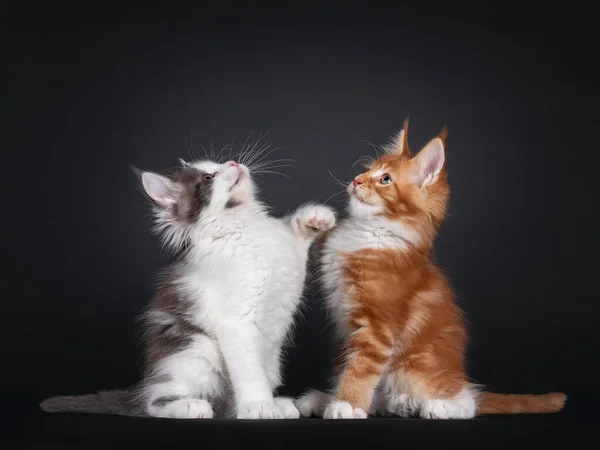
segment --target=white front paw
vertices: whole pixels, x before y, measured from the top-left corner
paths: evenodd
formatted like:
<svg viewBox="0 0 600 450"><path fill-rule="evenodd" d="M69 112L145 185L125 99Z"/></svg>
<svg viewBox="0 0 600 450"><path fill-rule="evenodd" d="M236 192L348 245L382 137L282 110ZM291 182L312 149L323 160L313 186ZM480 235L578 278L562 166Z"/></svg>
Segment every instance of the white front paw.
<svg viewBox="0 0 600 450"><path fill-rule="evenodd" d="M293 226L299 231L305 234L308 232L326 231L332 228L336 225L336 219L334 210L324 205L313 205L304 207L297 211L293 219Z"/></svg>
<svg viewBox="0 0 600 450"><path fill-rule="evenodd" d="M280 419L299 418L299 413L291 400L286 398L277 398L273 401L255 402L242 405L238 408L237 419Z"/></svg>
<svg viewBox="0 0 600 450"><path fill-rule="evenodd" d="M328 405L324 412L323 417L325 419L367 419L367 414L363 409L359 408L355 408L350 404L346 402L339 401L335 401Z"/></svg>
<svg viewBox="0 0 600 450"><path fill-rule="evenodd" d="M296 419L300 417L300 413L294 404L293 400L283 397L276 397L274 400L275 404L283 418L288 419Z"/></svg>

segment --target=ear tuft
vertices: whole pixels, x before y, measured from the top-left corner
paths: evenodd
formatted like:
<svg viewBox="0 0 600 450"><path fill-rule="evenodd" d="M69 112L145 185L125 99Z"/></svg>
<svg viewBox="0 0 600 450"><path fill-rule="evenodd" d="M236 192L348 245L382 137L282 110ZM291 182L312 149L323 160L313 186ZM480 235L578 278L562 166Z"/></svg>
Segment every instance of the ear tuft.
<svg viewBox="0 0 600 450"><path fill-rule="evenodd" d="M412 153L409 148L408 143L408 134L409 116L404 119L403 127L388 146L387 153L393 155L400 155L410 157L412 157Z"/></svg>
<svg viewBox="0 0 600 450"><path fill-rule="evenodd" d="M448 132L447 128L448 127L444 124L442 128L437 137L441 140L444 145L446 141Z"/></svg>
<svg viewBox="0 0 600 450"><path fill-rule="evenodd" d="M164 176L151 172L141 172L141 180L145 191L150 198L159 206L163 208L166 208L177 202L179 191L176 183Z"/></svg>
<svg viewBox="0 0 600 450"><path fill-rule="evenodd" d="M184 167L188 167L189 165L190 164L183 159L182 158L178 158L178 160L181 166Z"/></svg>
<svg viewBox="0 0 600 450"><path fill-rule="evenodd" d="M130 165L130 168L134 173L137 177L141 179L141 178L143 171L137 167L133 165Z"/></svg>
<svg viewBox="0 0 600 450"><path fill-rule="evenodd" d="M415 164L414 166L413 179L416 185L420 187L430 184L435 181L442 170L444 166L445 160L444 144L442 139L440 137L436 137L427 143L423 149L413 158Z"/></svg>

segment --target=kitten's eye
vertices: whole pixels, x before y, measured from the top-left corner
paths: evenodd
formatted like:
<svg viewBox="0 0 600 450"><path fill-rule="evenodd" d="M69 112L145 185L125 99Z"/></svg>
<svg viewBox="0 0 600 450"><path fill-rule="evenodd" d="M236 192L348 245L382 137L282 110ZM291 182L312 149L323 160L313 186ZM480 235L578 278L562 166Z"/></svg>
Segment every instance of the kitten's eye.
<svg viewBox="0 0 600 450"><path fill-rule="evenodd" d="M392 182L392 178L388 175L386 174L380 178L380 183L385 185L390 183Z"/></svg>
<svg viewBox="0 0 600 450"><path fill-rule="evenodd" d="M214 176L211 174L204 174L202 178L204 180L211 180Z"/></svg>

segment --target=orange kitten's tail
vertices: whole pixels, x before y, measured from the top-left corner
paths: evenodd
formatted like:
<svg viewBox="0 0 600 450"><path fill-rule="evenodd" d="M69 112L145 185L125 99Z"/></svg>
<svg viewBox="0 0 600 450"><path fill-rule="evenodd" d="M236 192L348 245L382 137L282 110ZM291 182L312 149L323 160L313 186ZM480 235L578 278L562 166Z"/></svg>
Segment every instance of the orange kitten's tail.
<svg viewBox="0 0 600 450"><path fill-rule="evenodd" d="M542 413L555 413L562 410L567 399L567 395L563 393L551 393L536 395L501 394L486 392L480 392L478 396L478 402L477 415L499 414Z"/></svg>

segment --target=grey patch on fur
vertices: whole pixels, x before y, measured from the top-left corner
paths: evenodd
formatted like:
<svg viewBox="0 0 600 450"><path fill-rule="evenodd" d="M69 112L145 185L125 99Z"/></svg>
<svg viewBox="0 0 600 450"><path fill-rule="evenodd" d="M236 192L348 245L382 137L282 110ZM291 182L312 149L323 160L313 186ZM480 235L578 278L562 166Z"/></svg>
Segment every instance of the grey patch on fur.
<svg viewBox="0 0 600 450"><path fill-rule="evenodd" d="M152 402L152 406L160 407L164 407L168 404L175 401L182 399L184 397L178 396L164 396L156 399Z"/></svg>
<svg viewBox="0 0 600 450"><path fill-rule="evenodd" d="M44 412L57 413L63 412L74 413L107 414L131 416L148 416L137 402L133 393L126 390L114 390L112 391L101 391L95 394L80 395L60 396L52 397L45 400L40 403L40 407Z"/></svg>
<svg viewBox="0 0 600 450"><path fill-rule="evenodd" d="M145 374L147 378L153 376L153 370L158 362L168 356L178 352L190 345L194 335L207 334L203 329L191 323L187 318L193 303L186 299L177 288L176 282L177 278L175 266L163 271L156 286L156 293L144 317L146 330L144 338ZM160 323L154 319L158 315L168 321L164 323Z"/></svg>
<svg viewBox="0 0 600 450"><path fill-rule="evenodd" d="M241 203L233 199L229 199L226 204L225 208L227 209L232 208L239 205Z"/></svg>
<svg viewBox="0 0 600 450"><path fill-rule="evenodd" d="M213 178L205 179L205 175L213 175L191 167L185 167L178 170L169 176L171 180L179 184L183 189L178 202L173 205L173 214L176 219L191 223L195 222L198 218L202 210L209 204L212 194L212 188Z"/></svg>

